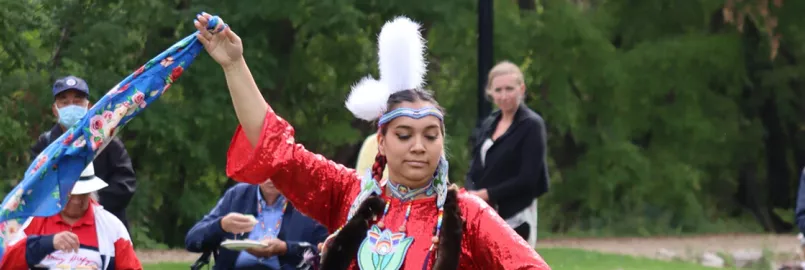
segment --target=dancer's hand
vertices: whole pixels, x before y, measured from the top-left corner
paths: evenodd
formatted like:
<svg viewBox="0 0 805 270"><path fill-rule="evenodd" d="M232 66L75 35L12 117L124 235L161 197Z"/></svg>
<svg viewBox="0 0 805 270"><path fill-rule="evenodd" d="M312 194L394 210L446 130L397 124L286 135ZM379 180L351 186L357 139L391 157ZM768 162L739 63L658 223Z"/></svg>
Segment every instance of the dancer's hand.
<svg viewBox="0 0 805 270"><path fill-rule="evenodd" d="M478 197L485 201L489 202L489 198L488 193L486 189L480 189L482 190L474 191L469 191L469 193Z"/></svg>
<svg viewBox="0 0 805 270"><path fill-rule="evenodd" d="M321 254L325 254L330 246L335 237L336 235L337 237L337 233L336 233L329 235L324 241L324 242L318 244L319 253Z"/></svg>
<svg viewBox="0 0 805 270"><path fill-rule="evenodd" d="M224 68L231 66L243 59L243 48L241 40L229 27L218 33L212 34L225 26L223 20L219 21L215 30L211 31L207 30L211 14L203 13L198 15L194 23L195 26L198 31L197 37L204 46L209 55Z"/></svg>

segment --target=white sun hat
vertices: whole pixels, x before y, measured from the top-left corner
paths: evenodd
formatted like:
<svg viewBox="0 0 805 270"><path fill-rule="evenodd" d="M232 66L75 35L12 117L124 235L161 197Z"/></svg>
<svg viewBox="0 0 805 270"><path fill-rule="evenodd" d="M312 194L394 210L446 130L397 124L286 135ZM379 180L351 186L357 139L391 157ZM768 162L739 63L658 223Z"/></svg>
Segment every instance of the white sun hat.
<svg viewBox="0 0 805 270"><path fill-rule="evenodd" d="M89 164L82 172L79 179L75 184L71 192L72 195L76 195L87 194L104 188L108 186L106 182L96 176L95 177L95 173L93 163L89 163Z"/></svg>

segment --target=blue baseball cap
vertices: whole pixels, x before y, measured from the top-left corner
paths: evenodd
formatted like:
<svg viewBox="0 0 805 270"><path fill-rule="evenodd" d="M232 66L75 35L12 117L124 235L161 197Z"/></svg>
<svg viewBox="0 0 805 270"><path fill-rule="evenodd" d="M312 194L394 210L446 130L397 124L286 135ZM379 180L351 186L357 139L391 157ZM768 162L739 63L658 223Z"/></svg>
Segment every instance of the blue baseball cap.
<svg viewBox="0 0 805 270"><path fill-rule="evenodd" d="M82 79L78 77L70 75L71 76L64 77L57 80L55 82L52 89L54 97L60 93L69 90L76 90L81 92L89 96L89 91L87 83Z"/></svg>

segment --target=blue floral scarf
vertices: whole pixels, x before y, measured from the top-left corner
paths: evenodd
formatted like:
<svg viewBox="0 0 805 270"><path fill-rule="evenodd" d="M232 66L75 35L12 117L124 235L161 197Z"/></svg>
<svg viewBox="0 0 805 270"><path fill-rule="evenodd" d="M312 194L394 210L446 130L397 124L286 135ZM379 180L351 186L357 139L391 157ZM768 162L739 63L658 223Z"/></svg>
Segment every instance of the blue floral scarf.
<svg viewBox="0 0 805 270"><path fill-rule="evenodd" d="M52 216L60 212L66 203L71 190L83 170L104 148L125 124L164 94L203 49L203 45L197 40L195 33L186 37L139 68L114 87L97 102L78 123L53 142L36 157L26 171L23 179L5 198L0 206L0 257L4 254L5 249L23 225L32 218ZM216 16L209 22L209 30L214 29L221 20Z"/></svg>

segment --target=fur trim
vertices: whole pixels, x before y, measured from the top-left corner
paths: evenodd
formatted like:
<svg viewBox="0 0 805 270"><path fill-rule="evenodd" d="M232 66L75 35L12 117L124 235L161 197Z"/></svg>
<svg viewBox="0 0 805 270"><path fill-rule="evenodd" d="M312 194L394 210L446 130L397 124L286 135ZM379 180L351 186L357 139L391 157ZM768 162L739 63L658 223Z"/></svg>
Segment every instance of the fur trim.
<svg viewBox="0 0 805 270"><path fill-rule="evenodd" d="M425 59L426 45L420 31L421 25L406 17L399 16L383 25L378 37L378 62L380 77L376 80L369 76L365 77L353 86L345 104L355 117L368 121L374 121L386 112L388 97L394 93L405 90L423 88L427 71L427 63Z"/></svg>
<svg viewBox="0 0 805 270"><path fill-rule="evenodd" d="M406 17L402 16L398 16L393 20L384 24L378 37L378 52L380 77L380 81L386 84L392 94L399 91L420 88L424 85L424 81L427 71L427 64L425 58L425 41L420 32L421 25Z"/></svg>
<svg viewBox="0 0 805 270"><path fill-rule="evenodd" d="M323 257L320 270L342 270L347 269L355 257L362 241L365 237L365 233L369 230L369 225L374 218L382 214L385 202L377 196L372 196L362 203L351 220L342 229L331 243ZM447 193L444 209L443 225L439 238L439 243L432 269L437 270L450 270L458 268L465 223L458 205L456 185L451 185ZM419 241L428 241L421 238Z"/></svg>
<svg viewBox="0 0 805 270"><path fill-rule="evenodd" d="M374 79L370 76L367 76L355 85L352 88L345 105L353 114L357 118L368 121L372 121L378 118L386 110L387 102L391 94L391 92L386 84L384 84Z"/></svg>
<svg viewBox="0 0 805 270"><path fill-rule="evenodd" d="M358 250L369 229L370 222L378 216L382 215L384 209L385 203L382 199L376 196L371 196L364 201L350 220L335 237L327 248L327 252L323 255L321 269L331 270L338 269L347 269L356 256Z"/></svg>
<svg viewBox="0 0 805 270"><path fill-rule="evenodd" d="M457 190L453 184L447 193L444 208L444 214L442 227L439 238L439 243L434 265L432 269L437 270L458 269L459 263L459 259L461 252L461 245L465 223L461 216L461 212L458 206L457 194Z"/></svg>

